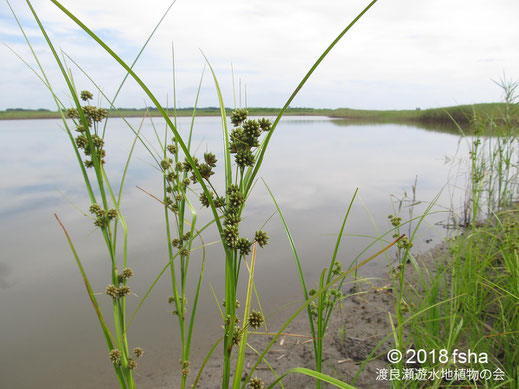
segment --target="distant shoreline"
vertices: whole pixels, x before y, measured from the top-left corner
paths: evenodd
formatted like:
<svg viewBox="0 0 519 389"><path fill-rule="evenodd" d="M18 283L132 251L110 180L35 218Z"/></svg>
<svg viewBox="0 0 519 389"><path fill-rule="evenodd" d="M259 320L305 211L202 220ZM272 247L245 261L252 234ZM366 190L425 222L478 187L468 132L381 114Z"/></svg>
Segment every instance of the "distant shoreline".
<svg viewBox="0 0 519 389"><path fill-rule="evenodd" d="M453 120L460 125L469 123L475 112L484 117L491 117L498 120L505 114L505 103L482 103L473 105L462 105L442 108L406 110L361 110L345 108L331 109L297 108L289 108L284 114L288 116L325 116L333 118L360 120L368 122L405 123L452 124ZM57 111L41 110L10 109L5 111L0 111L0 120L56 119L61 117ZM157 117L162 115L155 109L151 109L147 112L143 109L132 109L122 108L117 111L112 111L111 116L116 117L142 117L146 115ZM280 112L280 108L248 108L250 116L275 116ZM209 107L196 109L196 116L220 116L220 108ZM193 108L183 108L175 110L178 117L191 117L193 113ZM169 108L170 116L174 116L174 110ZM233 110L227 109L226 114L230 115Z"/></svg>

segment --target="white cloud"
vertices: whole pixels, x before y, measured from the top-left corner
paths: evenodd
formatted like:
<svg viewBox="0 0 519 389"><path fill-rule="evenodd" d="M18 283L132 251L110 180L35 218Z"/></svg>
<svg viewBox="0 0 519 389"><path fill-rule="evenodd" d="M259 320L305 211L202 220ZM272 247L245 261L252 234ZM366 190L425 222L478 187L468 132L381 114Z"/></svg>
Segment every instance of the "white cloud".
<svg viewBox="0 0 519 389"><path fill-rule="evenodd" d="M519 12L519 2L511 0L459 0L455 2L444 0L395 0L376 3L325 60L292 105L322 107L392 108L396 109L494 101L499 99L501 91L491 82L505 73L511 78L518 79L519 54L515 47L519 34L514 18ZM230 64L234 64L236 75L246 83L249 104L260 106L280 106L313 62L334 38L368 2L359 0L295 1L178 0L135 68L163 102L171 95L171 42L176 43L177 97L184 106L191 106L204 62L199 49L206 54L217 72L227 104L232 105L232 84ZM105 1L74 2L69 0L64 4L128 61L132 60L170 2L163 0L150 0L145 2ZM74 58L108 91L114 91L124 72L49 1L35 1L34 5L56 44ZM0 98L0 109L11 107L51 107L52 101L42 93L33 93L39 87L28 72L23 70L7 49L1 47L0 54L5 59L0 77L7 90ZM0 30L0 39L10 44L18 33L6 6L0 7L0 16L4 22ZM143 106L144 94L130 84L119 101L120 106ZM15 8L32 39L37 37L37 29L28 12L20 3ZM206 77L202 105L217 105L210 78ZM50 57L45 62L57 80L58 75Z"/></svg>

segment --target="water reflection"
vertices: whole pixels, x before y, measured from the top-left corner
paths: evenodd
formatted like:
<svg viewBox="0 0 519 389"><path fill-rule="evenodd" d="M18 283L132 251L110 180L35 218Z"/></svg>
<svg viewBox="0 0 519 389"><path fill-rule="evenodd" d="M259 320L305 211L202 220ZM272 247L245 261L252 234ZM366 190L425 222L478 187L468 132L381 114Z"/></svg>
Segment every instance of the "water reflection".
<svg viewBox="0 0 519 389"><path fill-rule="evenodd" d="M459 135L460 133L459 127L454 122L452 123L445 122L439 123L435 123L421 122L418 121L414 122L403 122L398 125L405 126L423 129L429 131L442 133L446 133L455 135ZM357 126L361 127L366 126L370 127L377 126L386 126L393 123L386 123L373 121L362 119L333 119L332 122L334 125L343 126ZM462 125L461 127L465 133L470 133L470 127L466 125Z"/></svg>
<svg viewBox="0 0 519 389"><path fill-rule="evenodd" d="M0 231L2 254L0 265L0 296L2 307L0 342L5 350L0 355L0 375L3 385L12 389L34 387L112 388L115 384L112 370L105 357L106 350L98 324L67 243L52 213L57 213L71 235L96 292L102 293L109 282L109 264L101 237L84 214L90 205L69 141L55 120L0 121L0 174L3 178ZM320 269L328 265L338 230L355 189L359 187L359 194L350 215L339 257L345 267L373 240L352 235L376 236L389 228L386 215L394 212L390 195L403 196L418 175L417 196L424 201L413 210L417 216L441 190L447 181L449 170L444 161L458 150L458 137L449 132L423 130L407 125L384 124L375 126L357 123L344 125L336 120L314 117L289 117L282 120L273 138L260 174L271 188L287 219L300 254L309 285L316 286ZM154 194L161 193L162 178L147 151L138 144L125 185L122 207L129 229L129 261L136 274L132 290L142 297L167 261L167 249L164 239L163 211L159 203L138 189L137 185ZM241 232L249 237L265 223L270 236L269 245L258 254L256 281L265 312L270 315L282 304L300 301L299 283L291 252L282 226L274 207L263 182L259 179L247 206ZM165 372L177 367L175 324L167 302L171 286L165 277L160 280L129 329L130 339L145 349L146 355L139 364L139 381L146 388L161 384ZM205 276L194 343L195 356L207 352L209 341L220 333L218 313L209 285L222 297L224 267L222 250L217 244L207 247ZM116 192L133 138L121 120L110 119L106 140L107 160L106 170ZM193 143L199 154L212 150L221 161L221 125L218 118L198 118ZM426 239L440 240L443 232L434 227L435 220L444 217L435 215L415 240L416 251L427 248ZM378 276L385 272L386 258L381 258L362 270L365 276ZM201 263L201 252L197 252L190 267L195 274ZM148 139L155 139L152 125L147 123L142 131ZM214 228L206 233L205 242L219 240ZM185 134L189 128L189 118L181 118L178 125ZM198 207L201 226L210 216L207 211ZM221 165L215 176L217 190L221 190ZM136 296L128 302L128 311L132 312L139 300ZM135 118L129 121L137 128L141 119ZM109 301L101 298L104 308L109 309ZM160 132L164 124L154 118ZM26 366L32 366L30 375L25 373ZM284 315L277 312L273 320Z"/></svg>

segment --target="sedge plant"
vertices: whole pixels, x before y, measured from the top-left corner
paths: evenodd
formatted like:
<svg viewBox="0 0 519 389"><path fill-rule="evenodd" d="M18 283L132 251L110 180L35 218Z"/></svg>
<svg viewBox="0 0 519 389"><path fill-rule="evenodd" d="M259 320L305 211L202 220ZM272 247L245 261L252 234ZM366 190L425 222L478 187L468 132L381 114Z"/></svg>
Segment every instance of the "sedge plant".
<svg viewBox="0 0 519 389"><path fill-rule="evenodd" d="M199 200L211 211L225 254L225 303L223 345L222 388L238 388L248 384L252 387L262 387L262 380L251 376L253 368L244 384L241 380L244 364L246 339L249 328L257 328L263 321L262 313L252 310L249 314L251 296L250 287L254 271L255 253L247 263L253 245L263 247L268 243L268 235L260 228L251 239L240 235L240 225L245 204L254 185L273 133L291 102L315 70L336 44L378 0L373 0L364 9L334 40L311 67L288 99L273 123L266 119L249 119L247 109L236 108L230 119L234 129L229 130L225 106L215 72L209 64L217 92L222 120L224 175L224 191L218 194L211 182L212 170L216 161L213 153L205 153L203 162L197 161L188 143L181 137L176 125L151 91L130 66L124 61L98 36L57 0L50 0L56 7L75 23L107 52L141 88L161 115L167 125L159 167L163 173L165 214L168 230L170 217L175 220L178 236L168 233L169 262L173 289L172 302L175 308L182 334L182 387L186 386L189 364L189 344L196 305L196 296L191 320L185 328L186 306L185 283L192 241L195 236L196 211L187 193L189 185L194 182L200 185ZM80 133L76 139L69 132L92 202L91 211L104 238L112 261L112 284L107 287L107 293L112 297L116 338L110 336L101 316L100 317L111 352L111 357L121 388L133 388L135 384L131 372L136 362L131 358L126 337L125 300L130 291L126 283L132 272L126 268L126 246L124 246L123 272L119 275L115 257L115 241L112 230L118 221L127 230L116 199L103 168L103 142L96 125L107 113L101 109L82 106L70 75L54 47L30 2L27 2L53 54L76 105L68 112ZM342 281L346 275L336 266L335 253L327 274L323 275L319 290L309 297L300 310L310 307L315 299L319 310L318 331L324 331L331 312L330 299L336 301L340 296L330 296L328 290L333 283ZM249 289L245 300L246 313L240 326L236 313L238 284L243 263L249 264ZM100 200L95 197L86 168L93 168ZM314 376L326 380L318 365ZM317 343L316 348L319 361L322 355L322 346ZM238 357L233 371L231 364L233 353ZM191 220L187 223L185 211L189 208ZM176 259L179 265L178 271L173 265ZM201 274L196 293L200 290Z"/></svg>

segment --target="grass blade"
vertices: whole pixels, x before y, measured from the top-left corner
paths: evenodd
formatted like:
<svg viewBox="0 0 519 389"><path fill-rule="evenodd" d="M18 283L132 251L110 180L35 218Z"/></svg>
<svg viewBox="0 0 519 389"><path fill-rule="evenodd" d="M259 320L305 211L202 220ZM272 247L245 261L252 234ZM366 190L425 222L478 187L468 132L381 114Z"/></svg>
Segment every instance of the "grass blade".
<svg viewBox="0 0 519 389"><path fill-rule="evenodd" d="M280 377L270 385L267 389L269 389L273 387L282 380L285 376L292 374L303 374L321 381L329 383L338 387L342 389L356 389L356 388L328 375L321 373L315 371L307 368L297 367L298 368L293 368L289 370Z"/></svg>

